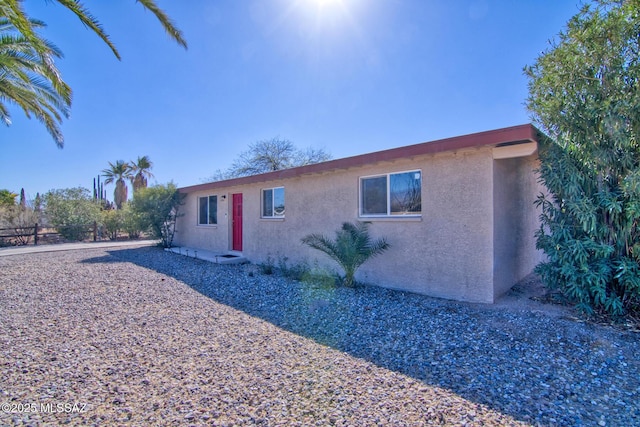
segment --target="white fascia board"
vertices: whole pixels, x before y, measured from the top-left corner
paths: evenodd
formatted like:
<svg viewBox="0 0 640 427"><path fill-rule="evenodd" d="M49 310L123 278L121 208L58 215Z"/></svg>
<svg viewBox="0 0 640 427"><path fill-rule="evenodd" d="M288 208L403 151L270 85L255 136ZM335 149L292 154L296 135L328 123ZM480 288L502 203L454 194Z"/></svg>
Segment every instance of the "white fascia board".
<svg viewBox="0 0 640 427"><path fill-rule="evenodd" d="M511 145L495 147L492 149L493 159L505 159L529 156L537 152L537 142L532 141L523 143Z"/></svg>

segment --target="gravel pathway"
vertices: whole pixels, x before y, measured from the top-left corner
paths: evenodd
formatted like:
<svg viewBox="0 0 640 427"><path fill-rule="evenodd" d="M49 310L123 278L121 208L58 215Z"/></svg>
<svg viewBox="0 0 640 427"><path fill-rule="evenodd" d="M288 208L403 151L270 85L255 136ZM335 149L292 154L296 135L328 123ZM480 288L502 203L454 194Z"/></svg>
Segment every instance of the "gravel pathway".
<svg viewBox="0 0 640 427"><path fill-rule="evenodd" d="M640 335L584 323L538 310L450 302L378 288L331 289L260 274L254 266L222 266L163 252L156 248L117 249L113 248L0 257L0 425L168 425L359 426L480 425L640 426Z"/></svg>

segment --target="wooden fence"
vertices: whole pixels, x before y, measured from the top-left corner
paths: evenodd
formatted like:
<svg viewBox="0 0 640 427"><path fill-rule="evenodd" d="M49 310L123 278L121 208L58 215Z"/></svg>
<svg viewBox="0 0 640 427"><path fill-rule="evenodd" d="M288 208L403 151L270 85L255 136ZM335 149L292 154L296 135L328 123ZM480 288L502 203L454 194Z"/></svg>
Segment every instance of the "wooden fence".
<svg viewBox="0 0 640 427"><path fill-rule="evenodd" d="M60 236L59 230L64 227L79 227L77 226L71 226L55 227L56 232L43 232L44 228L36 223L32 226L5 228L0 228L0 246L6 244L14 246L19 245L28 245L33 237L33 244L38 245L39 240L42 238L55 235ZM95 221L92 226L86 228L82 231L92 235L93 241L98 241L98 226Z"/></svg>

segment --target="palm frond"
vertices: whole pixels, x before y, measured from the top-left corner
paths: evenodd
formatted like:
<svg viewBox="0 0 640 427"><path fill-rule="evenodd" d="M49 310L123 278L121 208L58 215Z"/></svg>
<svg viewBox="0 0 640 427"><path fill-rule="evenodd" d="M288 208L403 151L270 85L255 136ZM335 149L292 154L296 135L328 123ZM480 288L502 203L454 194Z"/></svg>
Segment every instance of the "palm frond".
<svg viewBox="0 0 640 427"><path fill-rule="evenodd" d="M188 48L187 43L183 36L182 32L178 29L169 17L157 5L154 0L135 0L141 4L148 10L154 14L169 35L180 45L186 49Z"/></svg>
<svg viewBox="0 0 640 427"><path fill-rule="evenodd" d="M150 178L154 176L150 171L153 165L148 156L147 155L143 156L139 156L136 161L130 161L130 169L131 171L130 178L134 191L134 192L142 188L146 188L148 182L147 178Z"/></svg>
<svg viewBox="0 0 640 427"><path fill-rule="evenodd" d="M121 57L117 49L109 37L105 32L102 26L96 18L92 16L88 9L81 3L77 0L56 0L62 5L74 13L83 24L89 28L108 45L116 57L120 60Z"/></svg>
<svg viewBox="0 0 640 427"><path fill-rule="evenodd" d="M42 123L53 138L59 148L63 148L64 138L59 126L63 117L68 117L71 103L71 89L62 79L54 63L53 58L62 56L61 51L52 43L38 36L34 29L45 26L42 21L28 19L21 7L20 1L12 0L2 0L0 4L0 72L0 99L2 106L0 117L5 124L11 124L7 103L15 104L22 109L28 118L34 117Z"/></svg>
<svg viewBox="0 0 640 427"><path fill-rule="evenodd" d="M387 250L390 246L388 242L383 238L372 241L368 228L368 224L361 222L352 223L344 222L341 228L336 232L334 240L324 235L320 234L310 234L302 239L302 243L323 252L340 265L345 273L344 281L345 285L350 286L354 284L354 278L356 270L365 262L369 259Z"/></svg>
<svg viewBox="0 0 640 427"><path fill-rule="evenodd" d="M341 251L339 247L336 243L326 236L321 234L312 234L303 238L302 241L305 244L313 248L321 251L325 253L333 259L339 263L341 258Z"/></svg>
<svg viewBox="0 0 640 427"><path fill-rule="evenodd" d="M8 126L10 126L12 122L11 121L10 115L5 105L1 102L0 103L0 120ZM2 97L0 97L0 101L1 101L2 101Z"/></svg>

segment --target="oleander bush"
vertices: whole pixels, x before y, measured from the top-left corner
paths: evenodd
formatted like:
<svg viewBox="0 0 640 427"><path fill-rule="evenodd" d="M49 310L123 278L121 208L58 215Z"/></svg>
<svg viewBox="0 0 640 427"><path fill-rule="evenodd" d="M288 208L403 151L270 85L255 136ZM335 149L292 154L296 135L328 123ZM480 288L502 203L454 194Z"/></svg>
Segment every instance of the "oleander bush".
<svg viewBox="0 0 640 427"><path fill-rule="evenodd" d="M589 314L602 313L617 317L637 312L640 305L640 60L640 50L638 1L625 0L601 0L587 4L572 18L551 48L540 56L535 64L525 70L530 79L528 107L536 123L549 136L540 138L540 177L550 194L541 194L536 203L541 210L541 226L537 233L537 245L549 259L536 268L549 288L558 288L583 311Z"/></svg>

